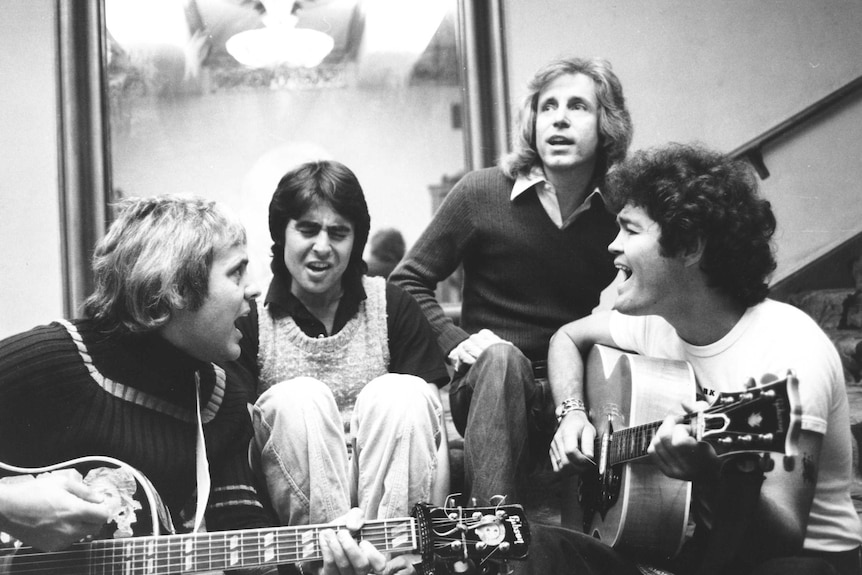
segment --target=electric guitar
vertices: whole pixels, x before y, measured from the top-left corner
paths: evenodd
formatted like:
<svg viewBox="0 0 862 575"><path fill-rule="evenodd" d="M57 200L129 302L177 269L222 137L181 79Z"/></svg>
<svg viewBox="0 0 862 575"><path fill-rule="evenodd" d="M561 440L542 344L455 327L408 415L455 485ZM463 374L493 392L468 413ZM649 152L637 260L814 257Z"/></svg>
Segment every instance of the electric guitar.
<svg viewBox="0 0 862 575"><path fill-rule="evenodd" d="M668 478L655 466L642 461L657 430L668 415L683 415L681 401L694 402L696 387L694 374L688 362L649 358L596 344L588 357L585 376L589 415L597 430L595 450L597 466L596 473L581 475L577 494L580 509L564 505L563 524L580 524L585 532L616 548L622 548L640 555L675 557L684 541L691 497L691 482ZM711 444L719 457L748 453L783 453L785 466L791 466L801 428L801 413L796 379L790 373L785 379L739 392L719 394L712 406L704 411L684 416L695 438Z"/></svg>
<svg viewBox="0 0 862 575"><path fill-rule="evenodd" d="M85 475L84 482L103 492L116 506L115 515L99 536L108 538L82 541L61 552L42 552L5 537L6 549L0 552L0 572L36 574L47 573L80 574L156 575L195 573L282 564L295 564L323 559L318 543L320 531L333 525L314 525L182 534L177 534L159 496L144 475L119 460L103 457L86 457L38 469L21 468L0 464L8 472L28 476L73 467ZM431 575L441 566L448 570L494 575L506 561L526 559L530 540L530 530L521 505L476 508L435 507L419 503L408 518L367 521L355 538L368 540L382 553L420 553L423 573ZM132 536L132 524L140 519L152 536Z"/></svg>

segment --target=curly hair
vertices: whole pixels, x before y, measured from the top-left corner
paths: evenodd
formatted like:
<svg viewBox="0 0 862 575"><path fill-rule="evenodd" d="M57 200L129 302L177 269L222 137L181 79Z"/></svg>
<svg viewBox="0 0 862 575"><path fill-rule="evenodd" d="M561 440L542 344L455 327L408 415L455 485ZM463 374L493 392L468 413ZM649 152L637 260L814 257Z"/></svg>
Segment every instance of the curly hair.
<svg viewBox="0 0 862 575"><path fill-rule="evenodd" d="M213 201L201 198L164 195L146 198L128 198L118 204L118 215L106 234L96 246L92 260L95 288L84 304L84 315L97 321L105 332L151 332L170 321L173 310L183 307L195 311L202 306L209 290L209 276L216 251L246 243L245 229L237 217L221 208Z"/></svg>
<svg viewBox="0 0 862 575"><path fill-rule="evenodd" d="M528 92L522 102L518 112L518 123L512 134L512 151L500 159L500 167L512 178L528 174L533 167L541 164L535 141L535 131L538 101L541 92L558 78L565 75L583 74L594 81L598 106L599 149L595 172L597 178L603 178L609 168L624 159L632 139L633 127L629 111L626 107L621 84L608 61L600 58L583 59L579 58L562 58L549 63L537 71L528 85Z"/></svg>
<svg viewBox="0 0 862 575"><path fill-rule="evenodd" d="M363 190L355 174L346 166L338 161L308 161L286 173L278 183L269 206L269 231L273 241L271 267L273 274L289 284L291 277L284 260L285 234L288 221L299 218L315 205L326 204L351 222L354 228L354 242L350 258L342 280L348 283L359 280L368 268L362 257L370 230L370 216Z"/></svg>
<svg viewBox="0 0 862 575"><path fill-rule="evenodd" d="M747 307L762 301L768 294L768 278L776 266L771 240L776 228L776 221L769 202L760 197L757 179L747 163L707 149L698 144L671 144L663 147L638 152L617 167L608 177L609 204L616 212L628 205L642 208L661 228L660 245L663 255L672 257L696 249L702 243L704 249L700 267L707 277L708 285L720 289Z"/></svg>

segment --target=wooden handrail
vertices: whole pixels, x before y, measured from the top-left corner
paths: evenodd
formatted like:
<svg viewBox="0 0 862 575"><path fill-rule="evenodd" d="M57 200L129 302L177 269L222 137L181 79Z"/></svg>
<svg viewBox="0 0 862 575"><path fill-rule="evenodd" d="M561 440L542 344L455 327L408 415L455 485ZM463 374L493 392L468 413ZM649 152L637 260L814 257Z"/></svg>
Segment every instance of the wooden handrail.
<svg viewBox="0 0 862 575"><path fill-rule="evenodd" d="M849 95L862 89L862 75L850 82L768 130L730 152L730 156L736 158L745 158L753 165L761 179L767 179L770 174L764 163L762 155L762 148L769 143L777 139L804 122L834 105Z"/></svg>

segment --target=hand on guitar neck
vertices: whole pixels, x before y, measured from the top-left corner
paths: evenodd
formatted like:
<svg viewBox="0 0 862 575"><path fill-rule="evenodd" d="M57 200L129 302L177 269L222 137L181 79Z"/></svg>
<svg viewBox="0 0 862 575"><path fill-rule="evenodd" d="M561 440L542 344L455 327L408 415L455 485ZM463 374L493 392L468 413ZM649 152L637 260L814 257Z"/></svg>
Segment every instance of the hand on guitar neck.
<svg viewBox="0 0 862 575"><path fill-rule="evenodd" d="M669 416L664 420L656 432L647 451L651 462L656 465L663 474L672 478L688 481L700 481L712 479L718 475L720 468L720 460L711 444L696 439L692 425L686 420L690 415L704 411L710 406L707 402L699 401L693 406L682 403L687 415Z"/></svg>
<svg viewBox="0 0 862 575"><path fill-rule="evenodd" d="M376 547L367 540L357 541L352 534L359 531L363 525L363 516L361 510L353 508L336 523L343 524L343 528L330 528L321 530L319 536L319 543L323 561L322 575L341 575L375 573L382 573L387 564L387 559ZM402 570L412 571L412 566L404 565Z"/></svg>
<svg viewBox="0 0 862 575"><path fill-rule="evenodd" d="M693 434L690 423L684 421L685 416L668 416L658 429L647 452L650 456L653 463L669 477L686 480L693 480L703 478L705 469L710 472L718 470L718 459L712 447L707 443L699 442ZM549 455L555 472L565 469L580 473L597 468L596 450L601 448L601 438L596 438L596 430L584 411L574 411L567 414L560 422L558 429L552 442ZM708 403L700 401L695 406L689 406L683 401L683 407L688 414L699 412L709 407Z"/></svg>

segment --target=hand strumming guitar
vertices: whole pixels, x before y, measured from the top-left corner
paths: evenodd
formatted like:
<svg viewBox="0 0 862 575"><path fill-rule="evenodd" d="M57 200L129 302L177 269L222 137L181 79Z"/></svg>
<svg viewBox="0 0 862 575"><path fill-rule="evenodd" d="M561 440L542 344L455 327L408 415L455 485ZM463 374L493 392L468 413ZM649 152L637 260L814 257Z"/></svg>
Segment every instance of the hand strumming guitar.
<svg viewBox="0 0 862 575"><path fill-rule="evenodd" d="M77 471L69 469L21 481L0 483L0 529L27 544L45 551L63 549L89 535L95 534L110 519L112 511L100 493L83 483L81 475Z"/></svg>
<svg viewBox="0 0 862 575"><path fill-rule="evenodd" d="M585 411L581 410L568 412L562 419L551 443L550 454L553 470L558 471L569 468L577 472L581 472L596 467L594 449L596 429L589 420Z"/></svg>

